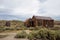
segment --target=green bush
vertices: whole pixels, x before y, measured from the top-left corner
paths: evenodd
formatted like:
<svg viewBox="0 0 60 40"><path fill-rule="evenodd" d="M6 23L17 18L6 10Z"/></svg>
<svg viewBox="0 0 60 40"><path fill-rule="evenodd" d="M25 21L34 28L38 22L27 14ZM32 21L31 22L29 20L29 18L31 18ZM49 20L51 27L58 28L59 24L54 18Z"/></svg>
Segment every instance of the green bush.
<svg viewBox="0 0 60 40"><path fill-rule="evenodd" d="M45 37L46 29L45 31L42 27L40 30L35 30L34 32L34 30L29 34L28 39L33 40L41 39L41 38Z"/></svg>
<svg viewBox="0 0 60 40"><path fill-rule="evenodd" d="M41 39L44 40L48 40L46 39L51 40L58 40L59 39L60 40L60 31L57 30L57 31L44 28L39 29L41 30L34 31L29 34L28 39L33 40Z"/></svg>
<svg viewBox="0 0 60 40"><path fill-rule="evenodd" d="M60 40L60 30L56 31L57 35L56 40Z"/></svg>
<svg viewBox="0 0 60 40"><path fill-rule="evenodd" d="M28 35L28 39L30 40L34 40L42 38L40 37L42 36L38 35L38 31L34 31L32 32Z"/></svg>
<svg viewBox="0 0 60 40"><path fill-rule="evenodd" d="M4 27L0 27L0 32L4 32L5 31Z"/></svg>
<svg viewBox="0 0 60 40"><path fill-rule="evenodd" d="M42 30L42 28L38 31L38 35L40 35L42 39L47 39L45 38L49 35L47 35L48 31L48 29L44 28Z"/></svg>
<svg viewBox="0 0 60 40"><path fill-rule="evenodd" d="M51 40L56 40L57 33L55 33L57 32L53 30L49 30L48 34L47 32L48 36L48 39Z"/></svg>
<svg viewBox="0 0 60 40"><path fill-rule="evenodd" d="M23 32L17 33L18 34L14 37L17 38L26 38L27 37L27 33L25 31L21 31Z"/></svg>

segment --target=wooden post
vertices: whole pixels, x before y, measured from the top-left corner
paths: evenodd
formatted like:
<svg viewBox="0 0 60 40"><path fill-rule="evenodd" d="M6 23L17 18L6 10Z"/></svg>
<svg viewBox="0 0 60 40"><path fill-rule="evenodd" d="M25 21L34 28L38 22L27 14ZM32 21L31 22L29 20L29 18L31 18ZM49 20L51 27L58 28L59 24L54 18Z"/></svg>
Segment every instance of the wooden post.
<svg viewBox="0 0 60 40"><path fill-rule="evenodd" d="M36 19L36 24L35 24L37 27L38 23L37 25L37 21Z"/></svg>

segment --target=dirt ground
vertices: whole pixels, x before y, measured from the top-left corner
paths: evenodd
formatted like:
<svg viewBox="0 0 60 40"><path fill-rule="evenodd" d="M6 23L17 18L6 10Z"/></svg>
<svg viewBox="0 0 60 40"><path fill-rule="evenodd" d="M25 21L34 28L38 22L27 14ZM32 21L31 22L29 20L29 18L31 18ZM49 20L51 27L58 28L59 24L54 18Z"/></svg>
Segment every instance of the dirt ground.
<svg viewBox="0 0 60 40"><path fill-rule="evenodd" d="M17 39L13 37L17 34L15 33L0 33L0 35L7 34L8 34L8 36L4 38L0 38L0 40L29 40L27 39Z"/></svg>

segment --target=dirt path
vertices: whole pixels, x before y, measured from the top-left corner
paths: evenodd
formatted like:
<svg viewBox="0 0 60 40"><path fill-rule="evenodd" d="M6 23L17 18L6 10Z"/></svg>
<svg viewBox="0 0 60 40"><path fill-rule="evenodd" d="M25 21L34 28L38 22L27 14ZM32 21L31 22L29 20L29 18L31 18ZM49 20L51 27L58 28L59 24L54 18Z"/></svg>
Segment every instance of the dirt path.
<svg viewBox="0 0 60 40"><path fill-rule="evenodd" d="M0 38L0 40L29 40L27 39L17 39L13 37L17 34L15 33L6 33L10 36L8 36L4 38ZM7 34L5 33L0 33L1 34Z"/></svg>

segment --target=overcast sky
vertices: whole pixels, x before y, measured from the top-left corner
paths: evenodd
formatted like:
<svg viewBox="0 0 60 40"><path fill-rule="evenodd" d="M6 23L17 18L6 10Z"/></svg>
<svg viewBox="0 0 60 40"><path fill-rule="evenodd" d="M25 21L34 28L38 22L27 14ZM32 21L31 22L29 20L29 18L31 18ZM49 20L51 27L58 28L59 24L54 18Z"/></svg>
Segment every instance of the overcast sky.
<svg viewBox="0 0 60 40"><path fill-rule="evenodd" d="M6 18L6 19L9 19L10 18L10 19L14 19L15 18L15 19L20 19L23 20L30 17L32 17L33 15L38 15L38 16L48 16L54 18L54 19L60 19L59 17L60 17L60 0L0 0L0 18L1 18L1 14L3 17L4 20ZM12 15L12 17L9 16L9 15ZM4 16L4 15L6 15ZM16 16L14 17L14 16ZM6 16L6 17L5 16ZM8 16L9 16L9 17ZM5 18L4 18L5 17ZM8 17L8 18L7 18Z"/></svg>

